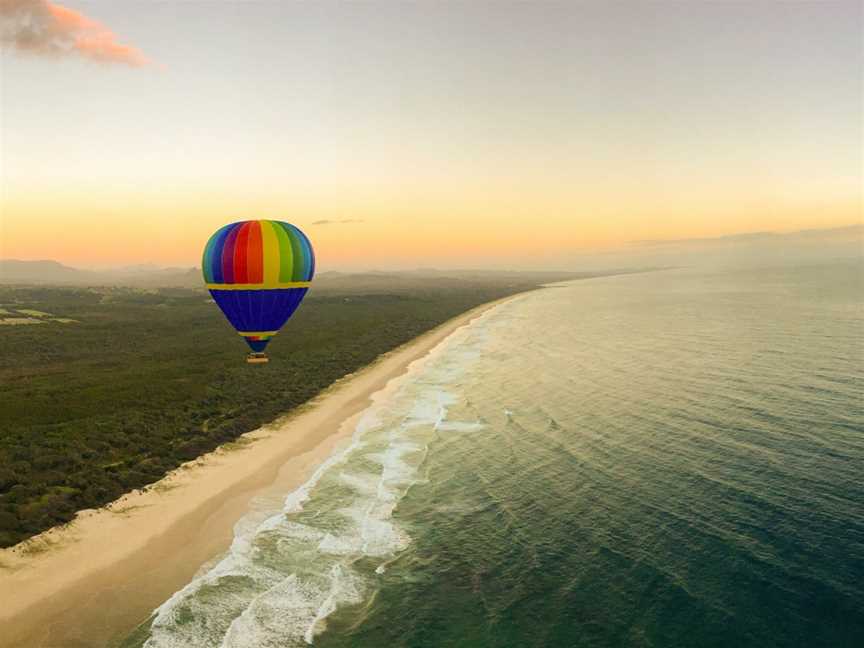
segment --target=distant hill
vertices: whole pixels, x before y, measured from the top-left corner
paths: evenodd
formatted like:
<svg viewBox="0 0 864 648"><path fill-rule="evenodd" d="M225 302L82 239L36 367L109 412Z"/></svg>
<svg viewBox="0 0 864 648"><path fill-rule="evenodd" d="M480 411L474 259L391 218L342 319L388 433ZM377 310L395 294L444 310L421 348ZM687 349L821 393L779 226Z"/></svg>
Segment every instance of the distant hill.
<svg viewBox="0 0 864 648"><path fill-rule="evenodd" d="M638 266L741 267L801 266L864 259L864 224L858 223L849 226L782 232L764 231L702 238L646 240L633 241L627 246L580 254L573 254L571 263L560 263L565 267L585 269Z"/></svg>
<svg viewBox="0 0 864 648"><path fill-rule="evenodd" d="M0 282L5 283L71 283L86 282L90 273L73 268L51 260L25 261L11 260L0 260Z"/></svg>
<svg viewBox="0 0 864 648"><path fill-rule="evenodd" d="M0 284L66 285L81 286L120 286L150 288L174 287L181 288L203 288L200 268L161 268L148 264L104 271L93 271L77 269L52 261L0 260ZM374 271L351 273L328 271L316 274L315 283L316 292L370 292L411 290L451 282L455 285L470 281L490 281L500 284L529 281L541 283L594 276L596 272L514 272L502 271L417 269L409 271ZM602 274L614 274L621 271L610 270Z"/></svg>
<svg viewBox="0 0 864 648"><path fill-rule="evenodd" d="M52 260L29 261L8 259L0 261L0 284L23 284L90 285L94 286L117 285L140 287L197 287L201 285L200 269L192 268L161 268L148 264L104 271L92 271L73 268Z"/></svg>
<svg viewBox="0 0 864 648"><path fill-rule="evenodd" d="M848 226L818 229L809 229L790 232L773 232L767 231L728 235L708 238L672 239L635 241L636 245L649 246L674 246L715 245L766 244L839 243L861 243L864 238L864 224L854 224Z"/></svg>
<svg viewBox="0 0 864 648"><path fill-rule="evenodd" d="M757 232L706 238L652 240L635 241L624 247L600 251L575 251L550 263L572 269L552 272L463 269L441 270L433 268L393 271L370 270L361 272L324 271L316 275L315 292L407 290L427 285L431 281L455 282L478 281L548 283L561 280L683 266L803 264L864 257L864 223L842 227L784 232ZM147 288L203 288L200 268L161 268L150 263L99 271L78 269L50 260L26 261L0 258L0 284L66 285L85 286L121 286Z"/></svg>

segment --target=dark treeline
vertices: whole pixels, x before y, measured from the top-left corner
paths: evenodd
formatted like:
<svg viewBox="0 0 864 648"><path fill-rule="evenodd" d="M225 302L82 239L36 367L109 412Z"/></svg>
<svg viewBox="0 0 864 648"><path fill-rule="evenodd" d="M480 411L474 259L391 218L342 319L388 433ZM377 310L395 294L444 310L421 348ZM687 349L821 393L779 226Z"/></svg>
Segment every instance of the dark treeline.
<svg viewBox="0 0 864 648"><path fill-rule="evenodd" d="M271 420L310 399L333 382L419 334L476 305L537 286L537 278L510 277L408 279L397 283L369 275L352 290L349 281L314 290L269 348L270 365L250 366L243 361L247 349L203 290L167 289L145 291L122 288L0 287L0 306L6 310L34 309L79 322L0 326L0 544L7 547L59 523L69 522L78 510L102 506L125 492L154 482L173 468Z"/></svg>

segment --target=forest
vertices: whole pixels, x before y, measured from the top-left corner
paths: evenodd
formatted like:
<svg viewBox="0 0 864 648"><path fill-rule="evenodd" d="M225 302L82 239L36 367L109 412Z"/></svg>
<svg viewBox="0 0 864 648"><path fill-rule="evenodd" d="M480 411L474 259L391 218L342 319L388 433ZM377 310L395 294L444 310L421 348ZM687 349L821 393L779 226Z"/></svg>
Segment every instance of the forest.
<svg viewBox="0 0 864 648"><path fill-rule="evenodd" d="M151 484L176 467L270 421L310 399L334 381L452 317L484 302L537 287L544 282L578 277L574 275L521 275L510 273L459 276L366 275L325 277L316 283L299 310L268 348L270 364L254 366L244 363L246 348L203 289L167 288L0 286L0 318L30 321L0 328L0 546L11 546L50 527L70 521L78 510L103 506L125 492Z"/></svg>

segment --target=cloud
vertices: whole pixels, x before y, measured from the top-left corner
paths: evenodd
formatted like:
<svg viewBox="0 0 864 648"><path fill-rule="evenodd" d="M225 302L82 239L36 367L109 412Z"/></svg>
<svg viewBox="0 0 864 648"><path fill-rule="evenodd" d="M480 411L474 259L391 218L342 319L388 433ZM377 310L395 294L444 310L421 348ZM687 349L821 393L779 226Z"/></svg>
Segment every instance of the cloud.
<svg viewBox="0 0 864 648"><path fill-rule="evenodd" d="M364 222L363 219L351 219L333 220L329 220L326 219L322 220L318 220L311 223L311 225L324 225L339 224L360 223Z"/></svg>
<svg viewBox="0 0 864 648"><path fill-rule="evenodd" d="M115 34L106 26L82 14L47 0L0 0L0 16L2 23L0 38L3 46L27 53L45 56L80 56L97 62L122 64L139 67L152 63L139 49L117 42Z"/></svg>

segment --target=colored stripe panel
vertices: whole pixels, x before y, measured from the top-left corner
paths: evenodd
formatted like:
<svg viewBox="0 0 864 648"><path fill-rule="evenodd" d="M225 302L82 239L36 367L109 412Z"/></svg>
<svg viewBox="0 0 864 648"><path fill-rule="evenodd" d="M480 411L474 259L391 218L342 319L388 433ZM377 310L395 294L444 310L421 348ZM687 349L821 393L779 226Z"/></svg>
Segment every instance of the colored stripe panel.
<svg viewBox="0 0 864 648"><path fill-rule="evenodd" d="M294 275L294 280L304 280L307 275L308 253L302 237L298 234L299 230L293 226L286 223L286 228L289 232L292 240L292 246L298 260L298 262L295 266Z"/></svg>
<svg viewBox="0 0 864 648"><path fill-rule="evenodd" d="M205 283L213 282L214 278L211 266L212 262L213 252L216 243L214 235L208 242L204 249L202 261L202 272Z"/></svg>
<svg viewBox="0 0 864 648"><path fill-rule="evenodd" d="M236 240L242 224L239 223L234 225L228 234L225 240L221 255L222 275L222 281L226 283L234 283L234 252L236 245Z"/></svg>
<svg viewBox="0 0 864 648"><path fill-rule="evenodd" d="M281 254L280 249L279 242L275 228L276 227L272 221L261 221L263 267L263 284L275 284L279 282L280 274L280 258Z"/></svg>
<svg viewBox="0 0 864 648"><path fill-rule="evenodd" d="M294 261L291 279L293 281L301 281L304 277L304 257L302 245L293 230L292 226L286 223L280 223L285 231L290 243L292 255Z"/></svg>
<svg viewBox="0 0 864 648"><path fill-rule="evenodd" d="M289 236L281 222L272 222L273 226L279 242L280 264L280 281L285 282L290 282L292 278L294 262L294 256L292 250Z"/></svg>
<svg viewBox="0 0 864 648"><path fill-rule="evenodd" d="M261 223L258 221L250 221L248 229L248 234L246 246L246 283L259 283L263 281L263 250L261 232Z"/></svg>
<svg viewBox="0 0 864 648"><path fill-rule="evenodd" d="M220 229L214 237L212 250L210 255L211 259L210 264L210 274L214 282L219 283L223 282L222 265L222 251L224 247L225 241L233 226L233 223Z"/></svg>
<svg viewBox="0 0 864 648"><path fill-rule="evenodd" d="M248 271L247 254L249 233L251 222L241 224L238 230L234 246L230 253L233 258L233 279L234 283L251 283L248 277Z"/></svg>

